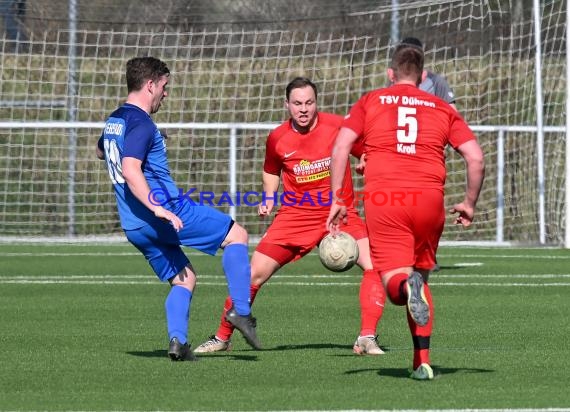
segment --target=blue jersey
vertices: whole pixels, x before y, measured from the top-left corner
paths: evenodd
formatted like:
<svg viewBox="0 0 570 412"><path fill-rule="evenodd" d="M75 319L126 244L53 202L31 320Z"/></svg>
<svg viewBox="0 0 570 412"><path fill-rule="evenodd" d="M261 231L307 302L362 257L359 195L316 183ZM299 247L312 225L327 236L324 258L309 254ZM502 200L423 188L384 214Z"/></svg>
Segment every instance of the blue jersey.
<svg viewBox="0 0 570 412"><path fill-rule="evenodd" d="M126 183L122 173L122 158L127 157L132 157L142 161L141 168L152 193L158 191L167 199L178 199L179 192L170 174L166 153L166 146L164 138L151 118L145 111L134 105L126 103L111 114L106 122L99 144L105 152L105 159L116 197L121 225L123 229L130 230L137 229L157 220L153 213L133 195Z"/></svg>

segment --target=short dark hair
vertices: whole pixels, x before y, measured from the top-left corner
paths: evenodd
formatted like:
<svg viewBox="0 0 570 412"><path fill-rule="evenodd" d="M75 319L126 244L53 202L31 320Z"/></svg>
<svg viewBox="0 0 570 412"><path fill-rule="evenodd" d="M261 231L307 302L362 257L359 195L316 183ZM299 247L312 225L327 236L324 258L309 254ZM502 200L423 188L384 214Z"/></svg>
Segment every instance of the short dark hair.
<svg viewBox="0 0 570 412"><path fill-rule="evenodd" d="M169 76L170 72L166 64L162 61L154 57L147 56L145 57L136 57L129 60L126 65L126 72L127 88L128 92L141 90L145 82L149 80L156 82L163 76Z"/></svg>
<svg viewBox="0 0 570 412"><path fill-rule="evenodd" d="M292 90L297 88L301 88L309 86L313 89L315 96L315 100L317 97L317 88L315 84L309 79L305 77L296 77L287 85L286 90L286 100L289 101L289 98Z"/></svg>
<svg viewBox="0 0 570 412"><path fill-rule="evenodd" d="M406 37L399 43L401 44L405 44L418 47L419 48L423 50L423 45L421 41L418 38L414 37Z"/></svg>
<svg viewBox="0 0 570 412"><path fill-rule="evenodd" d="M394 72L395 80L410 79L414 79L418 85L421 83L424 61L424 55L423 50L414 45L411 45L402 43L397 46L392 56L391 67Z"/></svg>

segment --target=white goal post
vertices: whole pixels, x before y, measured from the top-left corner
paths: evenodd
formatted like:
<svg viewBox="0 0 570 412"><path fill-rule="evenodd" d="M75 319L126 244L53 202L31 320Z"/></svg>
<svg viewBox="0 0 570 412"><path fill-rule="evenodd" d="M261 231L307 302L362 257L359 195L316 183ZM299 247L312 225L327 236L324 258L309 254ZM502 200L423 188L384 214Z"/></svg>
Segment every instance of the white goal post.
<svg viewBox="0 0 570 412"><path fill-rule="evenodd" d="M108 31L81 29L62 29L29 39L30 48L16 53L0 50L2 93L0 100L0 238L55 236L73 238L121 234L108 173L93 152L105 118L125 98L124 65L130 56L151 54L166 61L172 72L169 96L154 119L169 136L167 143L174 180L184 189L215 194L214 205L232 214L255 237L261 235L268 224L257 219L255 206L219 202L221 193L242 194L260 191L265 139L269 130L284 120L284 86L296 75L310 76L319 88L319 109L344 115L363 92L386 85L385 70L393 43L390 23L381 32L348 34L343 31L265 30L219 30ZM475 130L487 157L487 177L481 196L476 223L467 231L446 224L443 241L485 241L494 244L541 244L570 247L568 231L568 187L567 90L561 86L568 77L567 5L552 1L537 7L538 19L531 11L515 7L522 2L434 1L400 2L396 13L387 6L352 12L365 28L368 21L388 22L397 15L399 36L413 35L424 40L428 68L445 76L456 94L458 109ZM465 185L463 161L450 150L447 155L446 205L457 201Z"/></svg>

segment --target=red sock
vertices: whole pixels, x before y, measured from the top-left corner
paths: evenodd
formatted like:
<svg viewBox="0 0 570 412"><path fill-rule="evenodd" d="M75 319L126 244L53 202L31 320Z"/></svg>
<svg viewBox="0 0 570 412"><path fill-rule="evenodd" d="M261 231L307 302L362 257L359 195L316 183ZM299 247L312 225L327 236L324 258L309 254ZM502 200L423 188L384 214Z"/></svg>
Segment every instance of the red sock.
<svg viewBox="0 0 570 412"><path fill-rule="evenodd" d="M391 277L387 285L386 290L389 298L392 303L399 306L405 305L407 302L406 296L402 295L402 285L408 278L408 274L404 273L397 273Z"/></svg>
<svg viewBox="0 0 570 412"><path fill-rule="evenodd" d="M224 303L224 308L222 313L219 327L215 335L220 339L226 341L230 339L234 329L234 326L225 319L226 312L231 308L233 304L231 299L228 295ZM256 296L258 292L262 285L253 285L253 283L250 287L250 308L253 304Z"/></svg>
<svg viewBox="0 0 570 412"><path fill-rule="evenodd" d="M261 285L254 285L252 284L250 288L250 308L253 304L257 294L261 287Z"/></svg>
<svg viewBox="0 0 570 412"><path fill-rule="evenodd" d="M376 329L382 315L386 298L385 291L379 273L372 269L363 271L363 277L361 283L359 297L360 303L361 323L360 336L368 336L376 334Z"/></svg>
<svg viewBox="0 0 570 412"><path fill-rule="evenodd" d="M408 323L411 333L414 346L414 351L413 368L416 369L420 364L425 363L430 364L430 339L433 327L434 311L433 301L430 289L427 283L424 283L424 293L428 303L430 315L427 324L423 326L418 326L413 320L409 314L407 315Z"/></svg>

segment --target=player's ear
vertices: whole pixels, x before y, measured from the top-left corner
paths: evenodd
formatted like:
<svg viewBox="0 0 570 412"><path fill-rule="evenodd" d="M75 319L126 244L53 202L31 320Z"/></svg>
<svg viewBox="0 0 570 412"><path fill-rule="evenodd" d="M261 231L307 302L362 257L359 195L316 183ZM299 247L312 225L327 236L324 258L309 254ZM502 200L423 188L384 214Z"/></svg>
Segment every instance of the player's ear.
<svg viewBox="0 0 570 412"><path fill-rule="evenodd" d="M147 79L145 86L147 91L151 94L152 94L155 86L155 84L152 79L151 81L150 78L148 81Z"/></svg>
<svg viewBox="0 0 570 412"><path fill-rule="evenodd" d="M393 69L392 68L388 68L387 71L387 75L390 82L393 83L395 82L395 74Z"/></svg>
<svg viewBox="0 0 570 412"><path fill-rule="evenodd" d="M427 72L428 71L424 70L422 72L421 80L422 82L426 80L425 79L427 78Z"/></svg>

